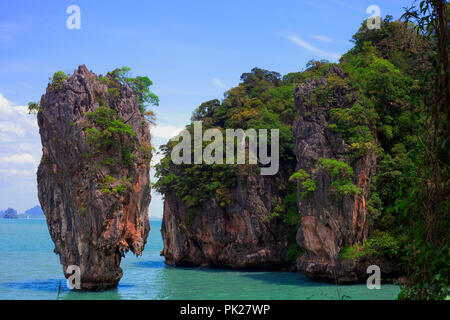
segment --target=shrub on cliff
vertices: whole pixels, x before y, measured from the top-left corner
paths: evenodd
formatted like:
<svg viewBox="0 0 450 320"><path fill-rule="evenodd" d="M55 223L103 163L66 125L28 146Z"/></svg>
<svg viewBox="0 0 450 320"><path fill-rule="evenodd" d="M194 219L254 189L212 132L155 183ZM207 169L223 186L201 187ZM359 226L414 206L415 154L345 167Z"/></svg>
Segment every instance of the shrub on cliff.
<svg viewBox="0 0 450 320"><path fill-rule="evenodd" d="M387 258L399 260L399 256L402 254L401 250L402 243L399 239L386 232L376 231L363 243L365 244L356 244L344 247L339 254L339 258L343 260L350 260L354 262L358 262L364 259L368 259L369 261L373 261L373 258Z"/></svg>
<svg viewBox="0 0 450 320"><path fill-rule="evenodd" d="M59 71L55 72L52 78L49 78L50 83L49 84L49 88L53 91L57 91L61 89L62 88L62 84L69 76L62 71Z"/></svg>
<svg viewBox="0 0 450 320"><path fill-rule="evenodd" d="M159 97L149 90L153 83L147 76L137 76L133 78L129 76L130 68L123 66L123 67L114 69L114 70L107 73L107 76L98 78L100 81L108 85L108 90L110 94L120 97L120 92L119 94L118 88L120 85L125 86L130 86L134 91L136 95L136 99L138 100L141 113L146 115L146 111L147 105L151 105L155 106L159 105Z"/></svg>

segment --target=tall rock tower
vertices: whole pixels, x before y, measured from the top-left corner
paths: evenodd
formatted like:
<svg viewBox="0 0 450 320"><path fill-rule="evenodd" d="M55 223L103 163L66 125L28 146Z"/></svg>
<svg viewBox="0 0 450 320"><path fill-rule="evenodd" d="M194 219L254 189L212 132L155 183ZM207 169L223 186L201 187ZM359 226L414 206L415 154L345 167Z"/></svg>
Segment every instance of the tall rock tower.
<svg viewBox="0 0 450 320"><path fill-rule="evenodd" d="M148 123L145 119L134 89L110 73L106 77L97 76L82 65L70 77L57 72L41 99L38 120L43 150L43 155L37 174L39 200L45 214L49 230L66 277L72 274L67 272L68 265L80 266L82 289L99 290L116 287L123 274L120 264L121 259L129 249L136 255L142 254L150 228L148 217L148 208L150 201L150 180L151 140Z"/></svg>

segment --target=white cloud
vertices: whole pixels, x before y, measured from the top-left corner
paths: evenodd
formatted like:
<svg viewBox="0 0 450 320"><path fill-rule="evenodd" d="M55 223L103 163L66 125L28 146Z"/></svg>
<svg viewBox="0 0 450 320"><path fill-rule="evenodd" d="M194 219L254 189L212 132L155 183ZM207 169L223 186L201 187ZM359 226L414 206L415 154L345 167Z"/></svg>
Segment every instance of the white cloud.
<svg viewBox="0 0 450 320"><path fill-rule="evenodd" d="M164 156L161 152L157 152L152 155L151 166L153 167L161 161L164 157Z"/></svg>
<svg viewBox="0 0 450 320"><path fill-rule="evenodd" d="M295 35L287 35L286 38L293 43L311 52L316 54L321 57L328 58L335 60L339 59L341 55L339 54L327 52L315 47L306 41L302 39Z"/></svg>
<svg viewBox="0 0 450 320"><path fill-rule="evenodd" d="M23 136L27 134L37 135L38 131L38 127L35 115L29 115L27 106L15 106L9 101L0 93L0 134L13 133L19 136ZM9 140L7 139L1 139L4 140Z"/></svg>
<svg viewBox="0 0 450 320"><path fill-rule="evenodd" d="M13 154L9 156L5 156L1 158L0 157L0 162L12 163L17 164L23 164L27 163L34 164L36 163L36 161L32 155L28 153L24 153L20 154Z"/></svg>
<svg viewBox="0 0 450 320"><path fill-rule="evenodd" d="M24 106L14 106L14 111L15 111L20 114L22 115L26 115L30 114L28 112L28 107ZM35 121L34 122L35 124Z"/></svg>
<svg viewBox="0 0 450 320"><path fill-rule="evenodd" d="M5 173L14 175L19 176L35 176L33 175L37 172L36 171L35 169L26 170L14 169L0 169L0 173Z"/></svg>
<svg viewBox="0 0 450 320"><path fill-rule="evenodd" d="M220 80L216 78L212 80L213 84L223 89L227 88L226 87L226 85Z"/></svg>
<svg viewBox="0 0 450 320"><path fill-rule="evenodd" d="M11 132L9 133L13 133L19 136L24 136L25 134L25 130L19 125L15 123L11 122L0 121L0 132L6 133Z"/></svg>
<svg viewBox="0 0 450 320"><path fill-rule="evenodd" d="M0 115L11 115L15 113L18 113L23 115L27 115L28 113L28 108L25 106L13 106L11 102L8 100L0 93Z"/></svg>
<svg viewBox="0 0 450 320"><path fill-rule="evenodd" d="M157 126L152 126L150 130L152 135L152 136L167 139L169 139L175 136L181 131L185 128L182 128L169 125L155 125Z"/></svg>
<svg viewBox="0 0 450 320"><path fill-rule="evenodd" d="M0 130L0 144L12 142L15 140L11 138L10 135L6 134Z"/></svg>
<svg viewBox="0 0 450 320"><path fill-rule="evenodd" d="M170 125L157 125L150 128L152 136L152 144L156 150L153 154L151 164L152 167L160 162L160 161L164 156L159 150L160 146L167 143L169 139L174 137L178 135L181 131L185 129L185 127L177 127Z"/></svg>
<svg viewBox="0 0 450 320"><path fill-rule="evenodd" d="M37 203L36 170L42 152L37 123L36 119L36 115L29 115L25 106L16 106L0 93L0 208L13 207L20 210L24 210Z"/></svg>
<svg viewBox="0 0 450 320"><path fill-rule="evenodd" d="M13 114L14 110L11 105L9 101L0 93L0 114L6 115L10 115Z"/></svg>
<svg viewBox="0 0 450 320"><path fill-rule="evenodd" d="M329 43L334 42L333 39L330 38L324 35L313 35L313 38L319 41L323 42L327 42Z"/></svg>

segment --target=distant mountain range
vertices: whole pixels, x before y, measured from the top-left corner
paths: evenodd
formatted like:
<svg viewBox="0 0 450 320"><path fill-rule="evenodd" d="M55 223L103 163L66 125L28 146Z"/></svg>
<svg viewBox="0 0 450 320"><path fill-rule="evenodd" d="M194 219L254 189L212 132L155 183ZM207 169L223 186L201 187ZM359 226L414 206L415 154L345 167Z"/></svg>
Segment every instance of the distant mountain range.
<svg viewBox="0 0 450 320"><path fill-rule="evenodd" d="M31 208L20 214L17 213L17 210L13 209L14 208L9 208L5 210L0 210L0 218L9 219L41 219L45 218L44 214L40 206L36 206L32 208Z"/></svg>

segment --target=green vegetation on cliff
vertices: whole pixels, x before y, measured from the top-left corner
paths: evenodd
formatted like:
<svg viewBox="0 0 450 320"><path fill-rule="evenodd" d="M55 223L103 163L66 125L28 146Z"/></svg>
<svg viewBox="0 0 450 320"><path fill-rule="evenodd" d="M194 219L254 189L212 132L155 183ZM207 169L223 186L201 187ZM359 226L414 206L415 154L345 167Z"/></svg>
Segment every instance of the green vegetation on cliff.
<svg viewBox="0 0 450 320"><path fill-rule="evenodd" d="M202 121L204 129L215 128L224 133L225 129L280 129L280 160L288 173L293 171L295 164L293 149L292 120L295 114L295 110L292 91L294 87L291 79L283 78L277 73L255 68L249 73L244 73L241 77L242 83L226 92L223 101L215 100L208 101L202 104L193 112L192 121ZM231 198L230 189L237 187L237 175L253 175L258 174L258 169L251 165L228 165L224 164L200 165L193 164L173 165L170 156L171 149L175 143L171 142L163 148L165 156L156 167L156 174L159 178L154 187L163 194L169 190L184 200L188 207L200 206L203 202L212 197L216 198L222 207L231 204ZM186 127L190 131L194 130L192 124Z"/></svg>
<svg viewBox="0 0 450 320"><path fill-rule="evenodd" d="M439 91L439 77L435 70L447 64L433 48L439 47L439 39L446 32L433 21L443 18L445 10L441 2L422 1L419 10L412 8L406 16L416 18L417 25L392 20L388 16L383 22L381 31L368 31L364 25L354 37L355 47L342 57L341 66L348 76L351 86L357 90L358 100L350 109L332 110L331 114L335 122L330 128L341 132L350 144L350 148L360 154L367 150L377 150L377 172L371 187L371 197L368 203L373 232L365 243L344 248L340 256L344 258L362 259L368 256L385 257L403 265L403 269L408 272L407 283L401 294L401 298L443 298L447 296L450 276L449 195L448 123L443 119L448 118L448 85ZM440 75L448 80L448 66Z"/></svg>
<svg viewBox="0 0 450 320"><path fill-rule="evenodd" d="M92 159L93 172L98 173L101 167L106 167L113 171L119 163L129 169L138 158L149 164L151 157L152 148L150 144L144 141L138 141L136 133L126 120L121 117L117 110L122 94L127 87L131 88L138 102L141 113L149 122L154 122L154 112L146 109L151 105L158 105L159 98L149 90L153 82L147 77L137 77L133 78L128 76L130 69L125 67L108 72L106 76L93 76L88 80L92 83L98 81L102 84L107 86L106 94L101 90L94 92L94 99L99 106L93 111L86 114L83 121L69 123L70 127L80 127L84 132L88 149L83 153L83 157ZM129 177L125 176L116 178L107 173L100 182L100 187L102 194L122 194L130 184ZM58 91L63 89L63 82L70 77L59 70L50 80L49 90ZM28 106L29 113L37 113L41 111L40 104L31 101Z"/></svg>
<svg viewBox="0 0 450 320"><path fill-rule="evenodd" d="M49 78L49 88L53 91L57 91L62 89L62 84L65 80L69 78L70 76L66 74L62 71L59 71L55 72L52 78Z"/></svg>
<svg viewBox="0 0 450 320"><path fill-rule="evenodd" d="M117 98L120 98L120 86L128 86L132 88L136 95L136 99L138 100L141 113L147 116L149 120L154 120L154 114L151 110L147 110L147 106L151 105L155 106L159 105L159 98L157 95L150 91L150 87L154 83L146 76L142 76L130 77L129 74L130 68L124 66L121 68L117 68L112 71L108 72L106 76L100 76L99 80L108 86L108 93Z"/></svg>

